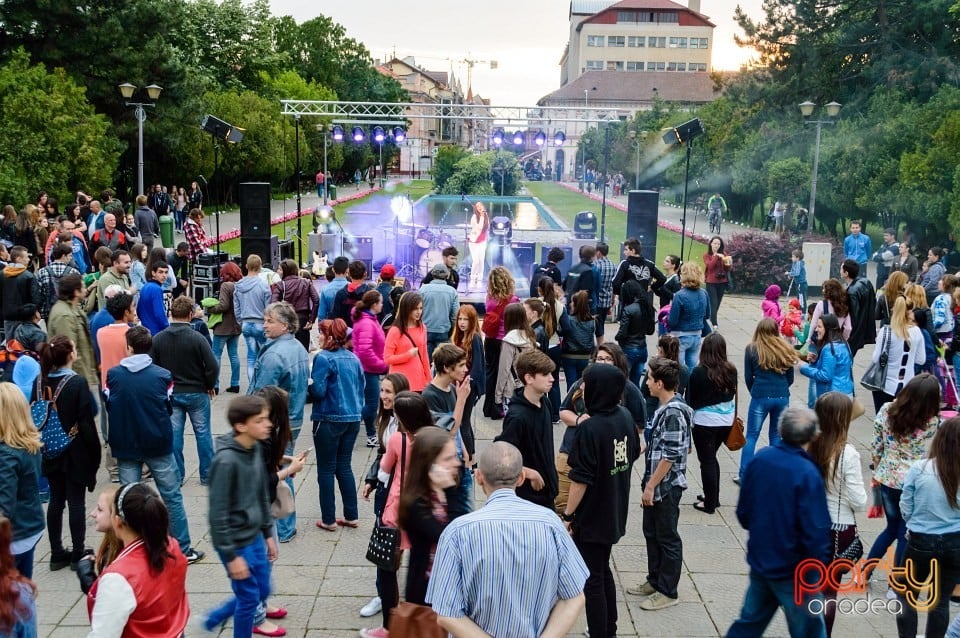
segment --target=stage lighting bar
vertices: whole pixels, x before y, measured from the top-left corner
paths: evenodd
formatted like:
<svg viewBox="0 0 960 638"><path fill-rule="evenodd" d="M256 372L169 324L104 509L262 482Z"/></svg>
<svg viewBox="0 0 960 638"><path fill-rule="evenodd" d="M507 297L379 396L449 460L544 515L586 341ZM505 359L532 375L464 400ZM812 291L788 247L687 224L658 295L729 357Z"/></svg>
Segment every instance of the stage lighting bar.
<svg viewBox="0 0 960 638"><path fill-rule="evenodd" d="M557 131L554 136L553 142L555 146L562 146L566 139L564 131Z"/></svg>
<svg viewBox="0 0 960 638"><path fill-rule="evenodd" d="M386 138L386 134L382 126L374 126L372 133L373 140L378 143L382 143Z"/></svg>
<svg viewBox="0 0 960 638"><path fill-rule="evenodd" d="M331 130L331 136L334 141L338 142L342 142L344 138L344 131L343 127L339 125L334 125Z"/></svg>
<svg viewBox="0 0 960 638"><path fill-rule="evenodd" d="M353 141L358 143L364 141L365 137L365 133L362 127L356 126L352 128L351 135Z"/></svg>
<svg viewBox="0 0 960 638"><path fill-rule="evenodd" d="M524 142L524 135L522 131L518 130L513 134L513 145L522 145Z"/></svg>
<svg viewBox="0 0 960 638"><path fill-rule="evenodd" d="M406 136L404 129L398 126L393 128L393 137L395 143L401 143L405 140Z"/></svg>
<svg viewBox="0 0 960 638"><path fill-rule="evenodd" d="M534 140L536 145L540 147L544 146L546 139L546 134L542 131L538 131L535 136Z"/></svg>

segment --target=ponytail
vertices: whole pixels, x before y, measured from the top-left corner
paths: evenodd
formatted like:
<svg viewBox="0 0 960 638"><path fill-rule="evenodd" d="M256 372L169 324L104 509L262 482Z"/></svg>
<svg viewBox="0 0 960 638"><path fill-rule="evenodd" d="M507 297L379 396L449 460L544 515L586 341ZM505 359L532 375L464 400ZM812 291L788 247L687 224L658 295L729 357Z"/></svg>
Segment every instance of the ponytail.
<svg viewBox="0 0 960 638"><path fill-rule="evenodd" d="M64 366L68 363L70 354L75 350L73 344L67 335L59 335L54 337L48 342L40 344L39 355L42 376L45 380L53 370Z"/></svg>
<svg viewBox="0 0 960 638"><path fill-rule="evenodd" d="M362 297L360 301L356 302L352 311L353 322L356 322L361 316L364 311L369 311L373 306L382 301L382 294L376 290L368 290Z"/></svg>
<svg viewBox="0 0 960 638"><path fill-rule="evenodd" d="M167 509L159 495L149 487L142 483L134 483L126 485L118 491L116 499L116 509L117 515L125 525L143 540L147 555L150 571L156 574L162 572L167 562L172 556L168 550L168 531L169 519Z"/></svg>
<svg viewBox="0 0 960 638"><path fill-rule="evenodd" d="M552 338L557 332L558 318L556 314L556 298L555 283L552 277L546 276L540 278L538 285L538 290L545 306L542 318L543 325L548 338Z"/></svg>

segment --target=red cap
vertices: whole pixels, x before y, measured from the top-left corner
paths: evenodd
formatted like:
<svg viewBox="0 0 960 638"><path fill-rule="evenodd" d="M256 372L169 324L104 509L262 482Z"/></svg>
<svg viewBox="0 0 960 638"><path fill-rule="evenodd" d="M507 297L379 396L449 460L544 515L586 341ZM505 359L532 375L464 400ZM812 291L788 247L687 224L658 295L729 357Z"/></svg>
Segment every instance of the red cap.
<svg viewBox="0 0 960 638"><path fill-rule="evenodd" d="M396 273L394 265L390 264L386 264L380 269L380 274L381 278L389 279L394 277Z"/></svg>
<svg viewBox="0 0 960 638"><path fill-rule="evenodd" d="M789 305L791 307L797 309L801 309L801 305L799 300L795 298L790 300Z"/></svg>

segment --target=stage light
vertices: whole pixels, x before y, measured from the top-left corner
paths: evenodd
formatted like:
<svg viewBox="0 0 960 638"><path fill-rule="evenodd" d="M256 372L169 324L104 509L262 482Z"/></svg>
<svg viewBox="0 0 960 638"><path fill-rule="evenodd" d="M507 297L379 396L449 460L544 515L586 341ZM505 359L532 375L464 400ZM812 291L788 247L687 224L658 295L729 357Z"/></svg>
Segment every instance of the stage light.
<svg viewBox="0 0 960 638"><path fill-rule="evenodd" d="M564 144L565 140L565 133L562 131L557 131L554 136L553 142L555 146L560 146Z"/></svg>
<svg viewBox="0 0 960 638"><path fill-rule="evenodd" d="M353 141L356 142L363 142L365 138L365 133L362 128L358 126L354 126L351 133Z"/></svg>
<svg viewBox="0 0 960 638"><path fill-rule="evenodd" d="M524 135L522 131L518 130L513 135L513 145L520 145L524 143Z"/></svg>
<svg viewBox="0 0 960 638"><path fill-rule="evenodd" d="M490 220L490 230L493 235L501 238L501 243L505 240L512 238L512 221L507 217L501 215Z"/></svg>
<svg viewBox="0 0 960 638"><path fill-rule="evenodd" d="M405 137L405 132L403 128L399 126L393 128L393 137L395 143L400 143L404 141L406 136Z"/></svg>
<svg viewBox="0 0 960 638"><path fill-rule="evenodd" d="M334 125L331 130L331 136L333 140L337 142L341 142L344 138L344 130L342 126L338 125Z"/></svg>
<svg viewBox="0 0 960 638"><path fill-rule="evenodd" d="M546 140L546 134L542 131L538 131L534 139L536 145L541 148L545 144Z"/></svg>
<svg viewBox="0 0 960 638"><path fill-rule="evenodd" d="M385 140L386 136L384 129L380 126L375 126L372 133L374 142L381 143Z"/></svg>
<svg viewBox="0 0 960 638"><path fill-rule="evenodd" d="M663 137L664 143L668 145L682 144L686 143L705 132L702 122L699 118L695 118L668 130Z"/></svg>
<svg viewBox="0 0 960 638"><path fill-rule="evenodd" d="M499 147L503 142L504 137L504 133L503 129L499 128L494 130L492 136L492 140L493 144Z"/></svg>
<svg viewBox="0 0 960 638"><path fill-rule="evenodd" d="M576 214L574 222L574 237L577 239L595 239L597 232L597 219L595 214L589 211L581 211Z"/></svg>
<svg viewBox="0 0 960 638"><path fill-rule="evenodd" d="M317 212L317 216L320 221L325 223L330 221L334 217L334 212L332 208L328 206L324 206L319 208Z"/></svg>

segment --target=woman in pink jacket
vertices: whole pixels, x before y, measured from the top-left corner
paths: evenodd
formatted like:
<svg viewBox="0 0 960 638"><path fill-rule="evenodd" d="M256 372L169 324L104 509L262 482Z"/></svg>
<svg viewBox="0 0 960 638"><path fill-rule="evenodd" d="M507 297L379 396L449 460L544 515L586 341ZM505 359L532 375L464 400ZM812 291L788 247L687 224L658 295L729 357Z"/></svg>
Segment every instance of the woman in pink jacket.
<svg viewBox="0 0 960 638"><path fill-rule="evenodd" d="M375 420L379 407L380 376L386 373L388 368L384 358L385 336L377 318L383 307L382 295L377 290L368 290L353 307L353 328L352 337L354 353L360 361L364 373L365 381L364 403L362 411L362 418L364 423L368 447L374 448L379 446L375 425Z"/></svg>
<svg viewBox="0 0 960 638"><path fill-rule="evenodd" d="M422 322L423 302L420 293L410 291L403 294L399 302L394 322L386 335L384 358L390 373L400 373L407 377L412 391L421 392L432 379L427 354L427 335L426 328Z"/></svg>

